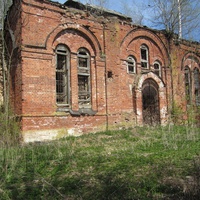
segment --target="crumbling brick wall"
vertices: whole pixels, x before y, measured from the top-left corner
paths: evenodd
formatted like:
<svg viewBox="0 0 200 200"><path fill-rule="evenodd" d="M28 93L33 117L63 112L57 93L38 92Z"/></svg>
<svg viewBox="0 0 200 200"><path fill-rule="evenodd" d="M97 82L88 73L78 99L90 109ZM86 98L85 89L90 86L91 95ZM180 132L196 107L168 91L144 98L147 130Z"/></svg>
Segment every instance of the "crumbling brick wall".
<svg viewBox="0 0 200 200"><path fill-rule="evenodd" d="M25 0L20 2L20 10L17 23L13 24L13 30L18 46L15 57L16 61L15 70L12 71L13 82L12 86L14 106L17 114L22 118L21 124L23 137L26 142L38 140L52 139L62 137L69 135L77 135L90 132L95 132L110 129L119 129L132 127L144 124L144 99L149 100L145 92L148 87L151 91L150 95L157 101L156 106L157 123L164 124L168 123L174 98L178 98L173 91L185 91L180 81L173 73L184 75L181 62L186 54L187 49L176 46L173 41L169 41L164 32L150 29L146 27L138 26L132 24L130 18L117 13L84 5L74 1L70 1L64 5L47 1ZM68 105L57 105L56 83L57 49L58 45L64 45L67 49L64 53L68 55L69 75L69 89L70 99ZM90 102L89 107L81 107L79 101L79 81L78 76L79 70L78 51L85 48L90 58L90 70L89 74L90 78ZM134 59L135 71L129 71L128 61L127 60L131 55ZM13 17L16 13L13 6L9 20L17 19ZM155 63L159 64L159 74L155 70ZM142 62L147 62L149 67L144 67ZM182 101L182 107L186 107L185 101ZM146 50L140 50L145 46ZM189 50L193 52L193 47Z"/></svg>

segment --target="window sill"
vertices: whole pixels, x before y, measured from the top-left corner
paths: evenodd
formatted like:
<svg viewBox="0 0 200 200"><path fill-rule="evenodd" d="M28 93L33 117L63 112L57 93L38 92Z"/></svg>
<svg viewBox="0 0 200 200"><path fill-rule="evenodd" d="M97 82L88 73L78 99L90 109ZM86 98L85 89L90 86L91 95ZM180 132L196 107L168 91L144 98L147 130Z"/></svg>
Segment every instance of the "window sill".
<svg viewBox="0 0 200 200"><path fill-rule="evenodd" d="M80 110L76 111L70 109L69 111L72 116L76 116L85 115L93 116L98 112L96 111L95 111L90 108L80 108L78 109Z"/></svg>
<svg viewBox="0 0 200 200"><path fill-rule="evenodd" d="M59 112L67 112L71 109L69 107L59 106L58 106L56 111Z"/></svg>
<svg viewBox="0 0 200 200"><path fill-rule="evenodd" d="M72 110L71 108L62 106L58 106L56 111L59 112L67 112L71 114L72 116L76 116L85 115L93 116L98 112L96 111L95 111L91 108L79 108L79 110Z"/></svg>
<svg viewBox="0 0 200 200"><path fill-rule="evenodd" d="M137 73L133 72L128 72L129 75L135 75Z"/></svg>

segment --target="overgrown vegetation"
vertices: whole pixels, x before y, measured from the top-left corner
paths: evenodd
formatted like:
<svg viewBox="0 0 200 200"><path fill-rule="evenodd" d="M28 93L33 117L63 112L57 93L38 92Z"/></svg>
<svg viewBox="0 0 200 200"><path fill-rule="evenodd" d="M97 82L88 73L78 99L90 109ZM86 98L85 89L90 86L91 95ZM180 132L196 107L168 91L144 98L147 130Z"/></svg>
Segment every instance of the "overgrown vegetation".
<svg viewBox="0 0 200 200"><path fill-rule="evenodd" d="M9 148L13 146L18 146L20 143L20 131L19 122L18 122L16 117L11 111L5 112L2 105L2 107L0 107L0 148Z"/></svg>
<svg viewBox="0 0 200 200"><path fill-rule="evenodd" d="M181 126L167 126L158 128L136 127L135 129L91 134L79 137L69 137L62 140L45 143L39 143L31 144L19 147L5 148L0 148L0 199L4 200L11 199L46 199L50 200L61 199L84 199L88 200L101 199L184 199L199 199L200 193L200 128Z"/></svg>
<svg viewBox="0 0 200 200"><path fill-rule="evenodd" d="M172 108L171 117L172 123L178 125L185 125L183 124L190 126L199 126L200 128L200 107L196 106L191 106L193 105L187 106L187 110L183 111L182 106L179 105L174 101Z"/></svg>

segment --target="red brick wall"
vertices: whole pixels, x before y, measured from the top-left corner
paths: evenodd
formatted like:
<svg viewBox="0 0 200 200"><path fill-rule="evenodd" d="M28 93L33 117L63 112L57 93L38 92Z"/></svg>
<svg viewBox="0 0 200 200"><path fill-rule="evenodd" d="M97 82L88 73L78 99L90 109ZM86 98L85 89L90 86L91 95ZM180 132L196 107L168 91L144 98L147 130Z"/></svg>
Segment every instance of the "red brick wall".
<svg viewBox="0 0 200 200"><path fill-rule="evenodd" d="M186 45L175 46L172 42L169 46L166 36L161 32L142 27L132 25L128 20L123 19L119 16L110 15L106 17L93 15L88 12L73 8L63 7L59 4L46 1L25 0L21 2L22 9L20 18L21 20L21 26L13 31L22 30L16 37L20 44L21 56L18 63L20 63L15 72L16 77L14 94L17 101L14 106L18 108L16 113L20 114L20 107L22 116L22 131L25 141L31 141L56 138L71 134L78 135L84 133L100 131L108 129L113 129L133 127L137 124L143 124L142 109L142 84L147 79L153 79L157 84L159 88L159 102L161 125L168 122L173 99L180 99L180 91L184 93L183 87L179 88L183 77L182 60L187 51ZM58 112L56 103L55 66L55 49L58 44L64 44L69 48L71 57L70 60L71 73L70 77L71 89L71 109L75 111L79 110L78 101L77 58L77 52L79 48L84 47L90 52L91 58L91 84L92 110L97 111L94 116L81 115L76 117L67 112ZM149 62L150 68L146 72L142 72L140 60L140 45L147 44L149 52ZM137 74L128 74L126 60L129 55L133 55L136 60ZM160 78L153 73L153 65L156 60L160 61L162 69L162 77ZM181 100L183 109L185 106L185 101ZM194 47L189 49L193 51Z"/></svg>
<svg viewBox="0 0 200 200"><path fill-rule="evenodd" d="M4 104L3 103L3 64L2 57L1 55L0 60L0 105ZM2 55L3 47L3 43L1 42L3 42L2 37L2 32L0 29L0 54Z"/></svg>

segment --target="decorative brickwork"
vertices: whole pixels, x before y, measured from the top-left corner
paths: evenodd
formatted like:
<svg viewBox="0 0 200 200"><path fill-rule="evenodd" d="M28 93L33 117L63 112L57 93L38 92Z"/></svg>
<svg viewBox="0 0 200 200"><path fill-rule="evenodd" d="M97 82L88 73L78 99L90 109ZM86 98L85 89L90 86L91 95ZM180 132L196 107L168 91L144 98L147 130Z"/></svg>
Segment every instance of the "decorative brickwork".
<svg viewBox="0 0 200 200"><path fill-rule="evenodd" d="M177 102L183 111L187 108L184 70L185 64L193 71L196 67L199 71L200 56L200 44L187 41L176 41L176 37L169 39L164 32L150 29L146 27L133 25L130 18L114 12L86 5L70 0L63 5L45 0L23 0L15 2L8 17L15 40L15 60L12 67L12 100L16 114L20 116L23 137L25 142L53 139L70 135L78 135L91 132L103 131L107 129L122 129L146 124L151 125L159 124L163 125L170 122L173 102ZM199 97L198 80L195 86L191 90L191 104L195 106ZM192 79L190 85L194 84Z"/></svg>

